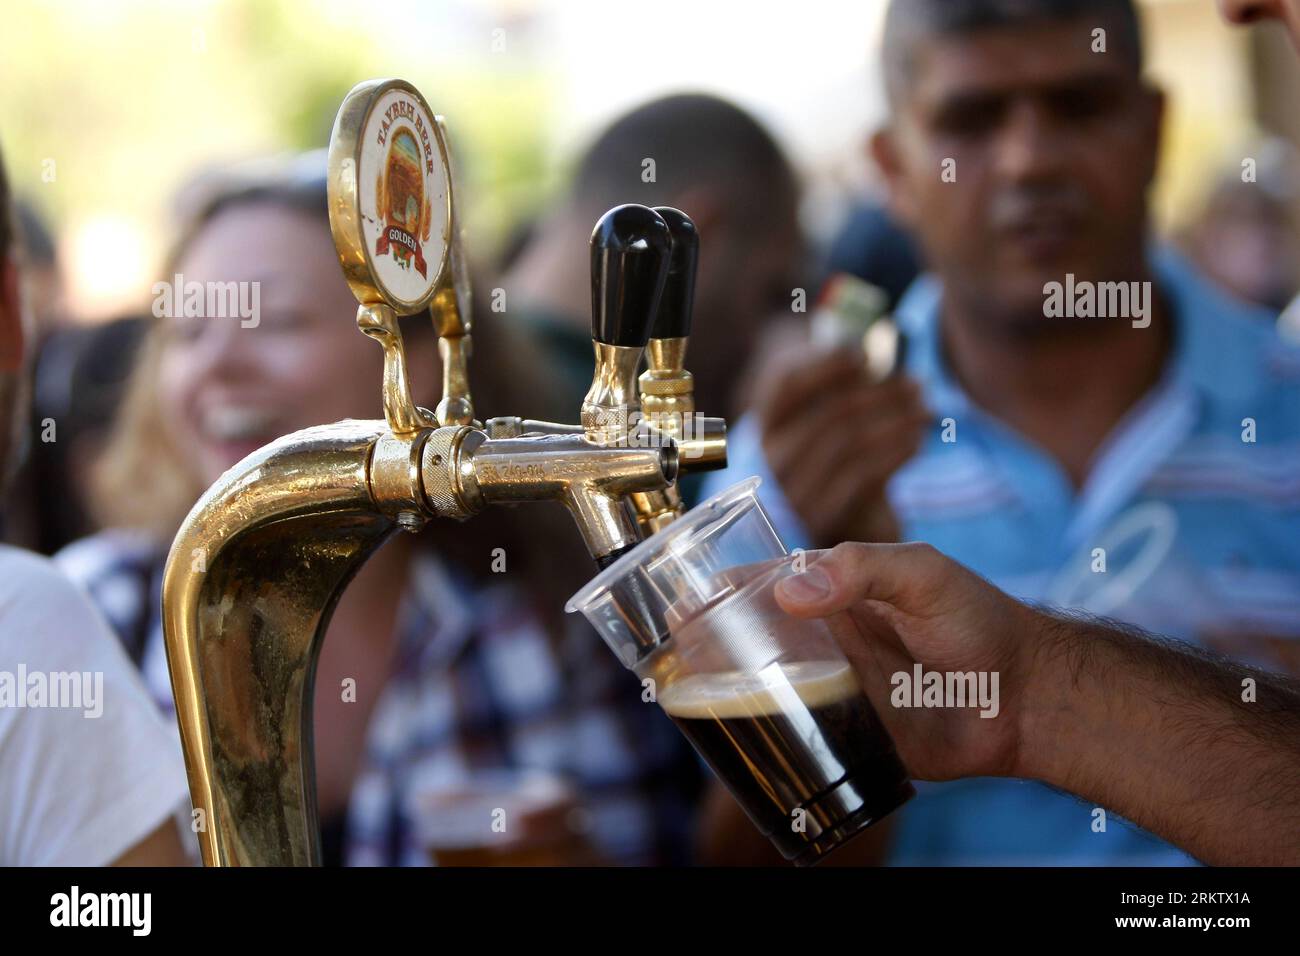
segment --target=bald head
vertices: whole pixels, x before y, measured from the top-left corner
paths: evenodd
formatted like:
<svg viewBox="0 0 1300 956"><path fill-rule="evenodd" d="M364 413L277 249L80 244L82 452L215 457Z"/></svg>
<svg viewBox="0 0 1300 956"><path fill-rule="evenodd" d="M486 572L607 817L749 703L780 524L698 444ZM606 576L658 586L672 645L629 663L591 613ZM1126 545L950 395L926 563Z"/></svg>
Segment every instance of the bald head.
<svg viewBox="0 0 1300 956"><path fill-rule="evenodd" d="M599 213L617 204L633 201L648 205L667 204L691 190L707 190L737 209L753 208L755 195L794 195L796 179L784 154L772 135L750 114L726 100L706 94L680 94L653 100L623 115L604 130L584 152L571 184L571 200L586 212ZM654 161L654 180L648 182L644 174L646 159Z"/></svg>

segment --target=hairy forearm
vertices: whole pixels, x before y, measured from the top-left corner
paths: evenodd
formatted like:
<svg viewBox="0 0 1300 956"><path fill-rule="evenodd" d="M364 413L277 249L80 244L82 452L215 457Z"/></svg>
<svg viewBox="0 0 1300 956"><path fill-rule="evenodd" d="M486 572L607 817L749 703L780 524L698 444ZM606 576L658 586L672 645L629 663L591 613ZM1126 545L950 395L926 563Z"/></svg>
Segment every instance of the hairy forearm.
<svg viewBox="0 0 1300 956"><path fill-rule="evenodd" d="M1034 675L1023 702L1018 775L1041 780L1121 814L1211 864L1300 864L1300 682L1233 664L1194 649L1112 624L1043 613L1033 640Z"/></svg>

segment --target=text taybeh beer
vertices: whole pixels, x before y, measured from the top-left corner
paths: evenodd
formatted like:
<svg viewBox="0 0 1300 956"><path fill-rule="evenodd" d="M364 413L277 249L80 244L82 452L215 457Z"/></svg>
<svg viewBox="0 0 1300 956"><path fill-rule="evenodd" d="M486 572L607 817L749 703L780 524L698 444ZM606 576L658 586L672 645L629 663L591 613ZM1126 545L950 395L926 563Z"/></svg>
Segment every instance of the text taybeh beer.
<svg viewBox="0 0 1300 956"><path fill-rule="evenodd" d="M399 99L386 110L376 137L377 143L381 146L386 145L388 133L393 123L399 119L405 119L415 127L420 136L427 175L432 175L434 171L433 151L430 133L419 110L409 100Z"/></svg>

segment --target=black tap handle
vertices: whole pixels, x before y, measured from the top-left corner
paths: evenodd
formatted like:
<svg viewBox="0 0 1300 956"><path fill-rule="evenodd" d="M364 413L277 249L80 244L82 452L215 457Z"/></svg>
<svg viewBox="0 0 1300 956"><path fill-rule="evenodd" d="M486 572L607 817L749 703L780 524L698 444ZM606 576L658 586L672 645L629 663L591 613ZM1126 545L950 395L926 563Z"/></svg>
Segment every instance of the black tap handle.
<svg viewBox="0 0 1300 956"><path fill-rule="evenodd" d="M652 327L651 338L682 338L690 335L694 293L699 250L699 235L694 223L685 213L672 207L663 206L653 208L666 222L672 237L672 249L667 280L657 318Z"/></svg>
<svg viewBox="0 0 1300 956"><path fill-rule="evenodd" d="M659 311L671 254L672 240L668 225L656 212L645 206L628 203L611 209L598 220L590 239L592 287L592 338L599 342L619 346L644 347L649 339L652 325Z"/></svg>

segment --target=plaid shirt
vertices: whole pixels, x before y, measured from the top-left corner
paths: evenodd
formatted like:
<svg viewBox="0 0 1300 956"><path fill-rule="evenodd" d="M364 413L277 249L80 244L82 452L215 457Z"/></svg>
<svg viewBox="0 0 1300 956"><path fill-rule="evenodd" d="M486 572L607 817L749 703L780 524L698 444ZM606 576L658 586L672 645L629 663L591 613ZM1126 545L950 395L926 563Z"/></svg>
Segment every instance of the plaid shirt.
<svg viewBox="0 0 1300 956"><path fill-rule="evenodd" d="M688 745L656 705L641 702L641 686L576 615L559 643L546 634L515 590L505 583L477 590L461 586L439 560L427 553L416 560L398 618L399 646L395 667L370 718L365 749L348 808L344 856L348 865L425 865L428 860L417 841L407 802L414 787L452 786L478 771L536 769L562 774L575 787L586 813L592 845L607 861L623 864L685 864L703 778L701 768ZM70 545L56 557L61 567L91 595L140 667L151 692L165 712L175 714L161 627L161 579L165 555L154 541L126 532L108 531Z"/></svg>

